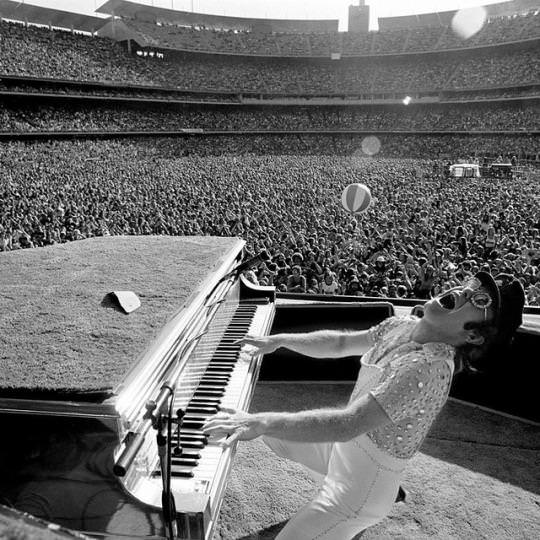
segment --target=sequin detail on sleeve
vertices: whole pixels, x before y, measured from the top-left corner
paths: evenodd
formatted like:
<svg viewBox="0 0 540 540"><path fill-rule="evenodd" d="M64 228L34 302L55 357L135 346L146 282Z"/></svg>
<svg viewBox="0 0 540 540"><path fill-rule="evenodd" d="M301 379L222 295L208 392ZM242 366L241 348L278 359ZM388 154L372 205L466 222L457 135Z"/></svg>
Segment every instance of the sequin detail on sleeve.
<svg viewBox="0 0 540 540"><path fill-rule="evenodd" d="M398 326L402 322L401 318L394 316L384 319L384 320L378 324L374 326L369 329L369 335L371 340L373 344L378 344L384 336Z"/></svg>
<svg viewBox="0 0 540 540"><path fill-rule="evenodd" d="M442 360L431 362L426 359L425 351L416 350L391 363L388 367L382 382L370 392L393 422L367 434L371 439L382 449L397 457L407 458L412 456L422 443L435 418L446 401L452 377L452 373L448 364Z"/></svg>
<svg viewBox="0 0 540 540"><path fill-rule="evenodd" d="M415 351L398 359L388 366L389 371L381 384L370 392L394 423L414 415L416 410L424 408L431 382L426 367L419 357L421 353Z"/></svg>

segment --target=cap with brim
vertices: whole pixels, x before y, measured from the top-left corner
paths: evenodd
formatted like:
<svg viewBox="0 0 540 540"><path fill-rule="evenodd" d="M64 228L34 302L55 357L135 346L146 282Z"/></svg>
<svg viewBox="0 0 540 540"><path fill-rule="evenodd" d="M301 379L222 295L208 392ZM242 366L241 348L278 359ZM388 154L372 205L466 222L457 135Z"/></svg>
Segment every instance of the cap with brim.
<svg viewBox="0 0 540 540"><path fill-rule="evenodd" d="M501 274L494 278L490 273L483 271L479 271L475 276L487 290L493 301L493 309L495 313L495 317L493 323L497 330L497 332L494 342L498 345L504 345L509 344L514 334L522 323L522 315L525 302L525 295L523 287L520 281L515 279L511 275Z"/></svg>

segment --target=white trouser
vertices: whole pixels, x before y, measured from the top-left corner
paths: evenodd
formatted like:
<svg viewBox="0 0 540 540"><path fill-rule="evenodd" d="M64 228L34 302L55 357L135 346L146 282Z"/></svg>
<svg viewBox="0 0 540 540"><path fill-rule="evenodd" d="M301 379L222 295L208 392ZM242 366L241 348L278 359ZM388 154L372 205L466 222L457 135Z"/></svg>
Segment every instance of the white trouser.
<svg viewBox="0 0 540 540"><path fill-rule="evenodd" d="M321 482L317 496L296 513L275 539L277 540L350 540L358 533L382 520L390 511L399 488L402 471L407 464L407 460L396 458L379 449L365 434L364 435L346 443L299 443L267 437L262 437L266 444L278 455L302 464L308 468L315 478Z"/></svg>

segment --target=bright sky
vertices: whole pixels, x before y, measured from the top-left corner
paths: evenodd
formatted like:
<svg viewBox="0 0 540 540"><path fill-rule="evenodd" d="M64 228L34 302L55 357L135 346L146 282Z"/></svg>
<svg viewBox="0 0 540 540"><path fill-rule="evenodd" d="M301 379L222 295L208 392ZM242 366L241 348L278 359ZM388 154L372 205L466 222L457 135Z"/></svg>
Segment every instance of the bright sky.
<svg viewBox="0 0 540 540"><path fill-rule="evenodd" d="M348 6L352 4L358 4L358 0L132 0L138 3L181 10L232 16L296 19L340 19L340 30L345 30L347 26ZM501 0L367 0L366 4L371 6L372 16L384 17L438 11L446 11L501 2ZM20 0L30 4L45 6L67 11L93 14L95 9L104 4L106 0Z"/></svg>

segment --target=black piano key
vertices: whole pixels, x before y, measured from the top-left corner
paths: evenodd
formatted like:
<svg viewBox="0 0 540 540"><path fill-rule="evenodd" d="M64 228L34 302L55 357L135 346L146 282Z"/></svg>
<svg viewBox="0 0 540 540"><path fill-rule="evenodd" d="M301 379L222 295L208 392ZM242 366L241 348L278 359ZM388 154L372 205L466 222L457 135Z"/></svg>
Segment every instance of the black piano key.
<svg viewBox="0 0 540 540"><path fill-rule="evenodd" d="M173 457L171 461L172 465L174 468L179 467L196 467L198 464L198 459L189 458L185 457Z"/></svg>
<svg viewBox="0 0 540 540"><path fill-rule="evenodd" d="M229 359L225 361L223 360L214 359L210 361L210 362L207 369L207 374L209 369L210 370L217 370L221 368L229 370L229 369L233 369L236 365L236 361Z"/></svg>
<svg viewBox="0 0 540 540"><path fill-rule="evenodd" d="M200 430L204 427L205 421L201 421L197 422L198 421L184 421L182 425L187 429Z"/></svg>
<svg viewBox="0 0 540 540"><path fill-rule="evenodd" d="M218 390L210 389L198 388L195 393L194 396L199 397L209 396L210 397L219 397L223 396L225 390L224 389Z"/></svg>
<svg viewBox="0 0 540 540"><path fill-rule="evenodd" d="M193 415L186 415L183 420L181 429L188 430L201 430L209 416Z"/></svg>
<svg viewBox="0 0 540 540"><path fill-rule="evenodd" d="M225 389L227 385L225 384L214 384L208 383L201 381L201 382L197 388L196 392L200 389L209 390L213 390L220 391Z"/></svg>
<svg viewBox="0 0 540 540"><path fill-rule="evenodd" d="M182 454L176 457L178 457L199 460L201 459L201 454L198 452L191 449L186 449L182 448Z"/></svg>
<svg viewBox="0 0 540 540"><path fill-rule="evenodd" d="M217 407L219 408L220 399L212 398L211 397L201 398L194 397L188 404L188 407L193 406L198 407L202 406L203 407Z"/></svg>
<svg viewBox="0 0 540 540"><path fill-rule="evenodd" d="M213 407L195 406L189 405L186 409L187 414L188 413L199 414L206 414L209 416L215 414L219 411L219 407Z"/></svg>
<svg viewBox="0 0 540 540"><path fill-rule="evenodd" d="M171 473L172 478L173 477L188 478L192 478L194 475L193 471L174 471L174 469Z"/></svg>
<svg viewBox="0 0 540 540"><path fill-rule="evenodd" d="M190 478L194 476L194 474L192 470L178 470L172 469L171 472L171 476L174 477L186 478ZM151 473L152 478L153 477L161 477L161 470L156 470Z"/></svg>
<svg viewBox="0 0 540 540"><path fill-rule="evenodd" d="M227 387L229 383L229 379L220 380L218 379L202 379L199 384L199 385L210 386Z"/></svg>

